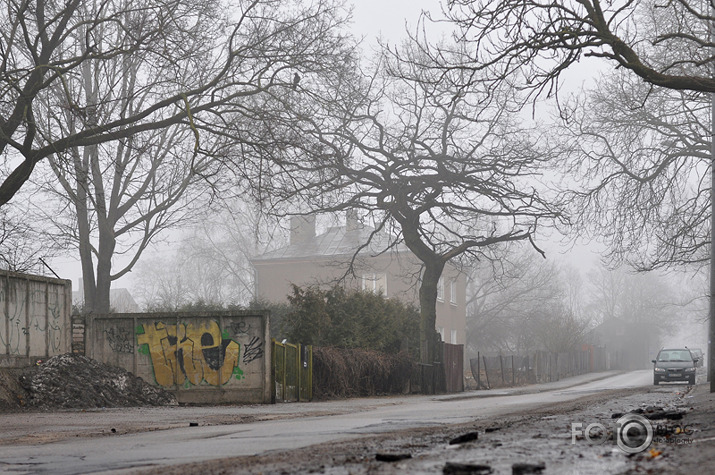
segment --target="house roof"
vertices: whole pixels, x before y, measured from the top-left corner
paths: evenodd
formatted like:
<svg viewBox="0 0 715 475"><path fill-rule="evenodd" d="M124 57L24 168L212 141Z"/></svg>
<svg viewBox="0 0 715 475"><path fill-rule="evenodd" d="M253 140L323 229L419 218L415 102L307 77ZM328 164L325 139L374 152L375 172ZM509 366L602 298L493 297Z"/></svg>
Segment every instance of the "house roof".
<svg viewBox="0 0 715 475"><path fill-rule="evenodd" d="M254 262L274 260L302 259L306 258L327 257L352 256L361 246L370 241L368 246L360 251L360 256L365 257L377 256L384 252L390 244L389 236L384 233L371 234L375 232L374 228L364 227L348 231L345 226L329 227L326 232L303 242L290 244L284 247L263 254L252 259ZM396 247L396 252L408 252L403 243Z"/></svg>

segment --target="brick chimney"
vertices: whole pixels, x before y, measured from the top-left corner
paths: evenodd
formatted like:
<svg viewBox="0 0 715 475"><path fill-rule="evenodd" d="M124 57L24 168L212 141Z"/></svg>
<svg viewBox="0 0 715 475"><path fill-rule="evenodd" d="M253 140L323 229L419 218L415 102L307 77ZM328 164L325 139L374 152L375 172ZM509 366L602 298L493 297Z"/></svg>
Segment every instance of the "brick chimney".
<svg viewBox="0 0 715 475"><path fill-rule="evenodd" d="M311 240L315 237L315 224L316 220L314 215L306 215L304 216L295 216L290 218L290 244L298 244L307 242Z"/></svg>

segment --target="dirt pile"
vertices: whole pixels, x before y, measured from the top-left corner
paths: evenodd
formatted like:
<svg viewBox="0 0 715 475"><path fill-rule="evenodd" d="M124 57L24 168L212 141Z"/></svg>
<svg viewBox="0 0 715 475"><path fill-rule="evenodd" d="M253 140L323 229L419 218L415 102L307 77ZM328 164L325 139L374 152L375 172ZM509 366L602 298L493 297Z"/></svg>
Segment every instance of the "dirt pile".
<svg viewBox="0 0 715 475"><path fill-rule="evenodd" d="M26 395L24 390L20 384L20 380L23 370L11 368L0 368L0 411L6 411L15 409L22 406Z"/></svg>
<svg viewBox="0 0 715 475"><path fill-rule="evenodd" d="M80 355L65 354L53 357L36 366L22 370L6 371L0 378L6 391L0 391L0 409L11 409L15 407L24 407L37 409L119 407L177 405L176 399L172 394L160 388L150 385L140 378L120 368L110 366ZM13 379L17 374L17 384Z"/></svg>

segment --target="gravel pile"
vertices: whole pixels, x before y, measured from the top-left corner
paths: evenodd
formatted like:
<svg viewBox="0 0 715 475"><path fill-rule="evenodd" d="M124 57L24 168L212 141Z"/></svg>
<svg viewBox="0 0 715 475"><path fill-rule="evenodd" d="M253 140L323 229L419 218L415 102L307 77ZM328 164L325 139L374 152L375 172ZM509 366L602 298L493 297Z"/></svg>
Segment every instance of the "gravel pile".
<svg viewBox="0 0 715 475"><path fill-rule="evenodd" d="M36 366L23 371L19 381L25 393L24 398L19 397L25 407L42 409L63 408L88 408L177 405L175 397L170 393L160 388L150 385L140 378L120 368L110 366L81 355L64 354L49 359Z"/></svg>

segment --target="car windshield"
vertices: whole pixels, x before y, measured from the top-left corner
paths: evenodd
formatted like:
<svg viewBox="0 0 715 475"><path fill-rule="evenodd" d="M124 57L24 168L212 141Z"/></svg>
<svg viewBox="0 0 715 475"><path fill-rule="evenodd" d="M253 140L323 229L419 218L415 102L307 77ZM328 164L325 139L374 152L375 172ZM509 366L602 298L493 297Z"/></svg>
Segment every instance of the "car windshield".
<svg viewBox="0 0 715 475"><path fill-rule="evenodd" d="M690 352L686 350L674 350L672 351L664 351L659 353L658 361L668 362L666 361L677 362L693 361Z"/></svg>

